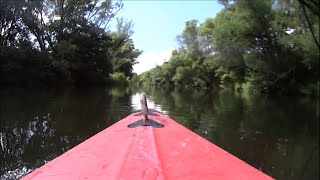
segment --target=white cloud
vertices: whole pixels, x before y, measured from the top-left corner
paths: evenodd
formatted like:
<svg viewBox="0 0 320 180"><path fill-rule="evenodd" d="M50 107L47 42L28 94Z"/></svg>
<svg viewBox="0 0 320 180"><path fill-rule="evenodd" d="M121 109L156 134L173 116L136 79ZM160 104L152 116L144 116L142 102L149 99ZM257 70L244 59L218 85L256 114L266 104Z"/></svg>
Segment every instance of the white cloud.
<svg viewBox="0 0 320 180"><path fill-rule="evenodd" d="M138 60L138 64L136 64L133 66L134 72L138 73L136 74L142 74L140 73L144 72L153 68L157 65L161 65L166 61L168 61L171 55L171 53L173 49L167 49L169 50L159 51L148 51L139 56Z"/></svg>

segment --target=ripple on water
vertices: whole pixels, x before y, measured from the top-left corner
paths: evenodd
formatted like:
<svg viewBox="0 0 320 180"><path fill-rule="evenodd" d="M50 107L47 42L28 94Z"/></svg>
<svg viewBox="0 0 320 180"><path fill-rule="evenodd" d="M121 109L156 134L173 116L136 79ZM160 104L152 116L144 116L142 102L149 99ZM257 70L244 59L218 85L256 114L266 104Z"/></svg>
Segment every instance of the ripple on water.
<svg viewBox="0 0 320 180"><path fill-rule="evenodd" d="M29 169L25 166L23 166L23 167L15 169L15 170L5 172L5 173L0 176L0 179L3 180L15 180L20 178L24 176L32 171L32 169Z"/></svg>

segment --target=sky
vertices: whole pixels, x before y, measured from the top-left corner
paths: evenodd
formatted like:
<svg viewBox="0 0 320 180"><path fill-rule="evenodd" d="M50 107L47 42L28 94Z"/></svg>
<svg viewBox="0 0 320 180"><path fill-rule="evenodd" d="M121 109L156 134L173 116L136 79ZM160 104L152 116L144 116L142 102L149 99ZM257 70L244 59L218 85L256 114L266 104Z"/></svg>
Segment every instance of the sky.
<svg viewBox="0 0 320 180"><path fill-rule="evenodd" d="M133 28L134 33L131 37L134 43L136 49L142 50L143 52L138 59L138 64L133 66L135 72L138 74L153 68L157 65L162 65L164 62L169 60L172 50L178 48L178 44L176 38L176 36L182 33L185 26L185 22L190 20L195 19L202 23L208 18L214 17L223 7L214 0L206 0L202 1L198 0L180 0L176 1L170 0L140 0L142 1L134 0L123 0L124 8L118 13L117 17L122 17L128 20L132 20L134 25Z"/></svg>

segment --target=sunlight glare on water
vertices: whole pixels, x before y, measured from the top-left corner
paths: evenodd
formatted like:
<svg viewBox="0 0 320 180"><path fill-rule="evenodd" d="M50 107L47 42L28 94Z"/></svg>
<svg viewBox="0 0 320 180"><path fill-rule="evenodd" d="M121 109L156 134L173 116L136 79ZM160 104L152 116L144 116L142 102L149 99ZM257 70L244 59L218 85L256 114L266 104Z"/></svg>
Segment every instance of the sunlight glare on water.
<svg viewBox="0 0 320 180"><path fill-rule="evenodd" d="M14 180L18 179L22 177L26 174L27 174L32 171L32 169L28 169L25 165L24 167L15 169L16 170L8 171L0 176L0 180Z"/></svg>
<svg viewBox="0 0 320 180"><path fill-rule="evenodd" d="M140 98L141 93L136 93L131 96L131 106L134 112L135 111L139 110L141 109ZM147 101L148 109L154 109L166 115L167 115L167 111L162 110L161 105L159 105L154 102L152 97L147 95Z"/></svg>

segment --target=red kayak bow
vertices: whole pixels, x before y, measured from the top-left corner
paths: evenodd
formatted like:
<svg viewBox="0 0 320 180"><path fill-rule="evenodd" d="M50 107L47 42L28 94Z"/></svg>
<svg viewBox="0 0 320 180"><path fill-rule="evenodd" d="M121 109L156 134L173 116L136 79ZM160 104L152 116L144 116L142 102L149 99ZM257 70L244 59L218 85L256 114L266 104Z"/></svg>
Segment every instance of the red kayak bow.
<svg viewBox="0 0 320 180"><path fill-rule="evenodd" d="M128 179L148 180L163 179L198 179L258 180L272 179L272 178L208 141L182 126L171 119L156 111L146 110L149 112L138 112L132 114L109 127L56 158L24 177L23 180L62 180L85 179L99 180Z"/></svg>

